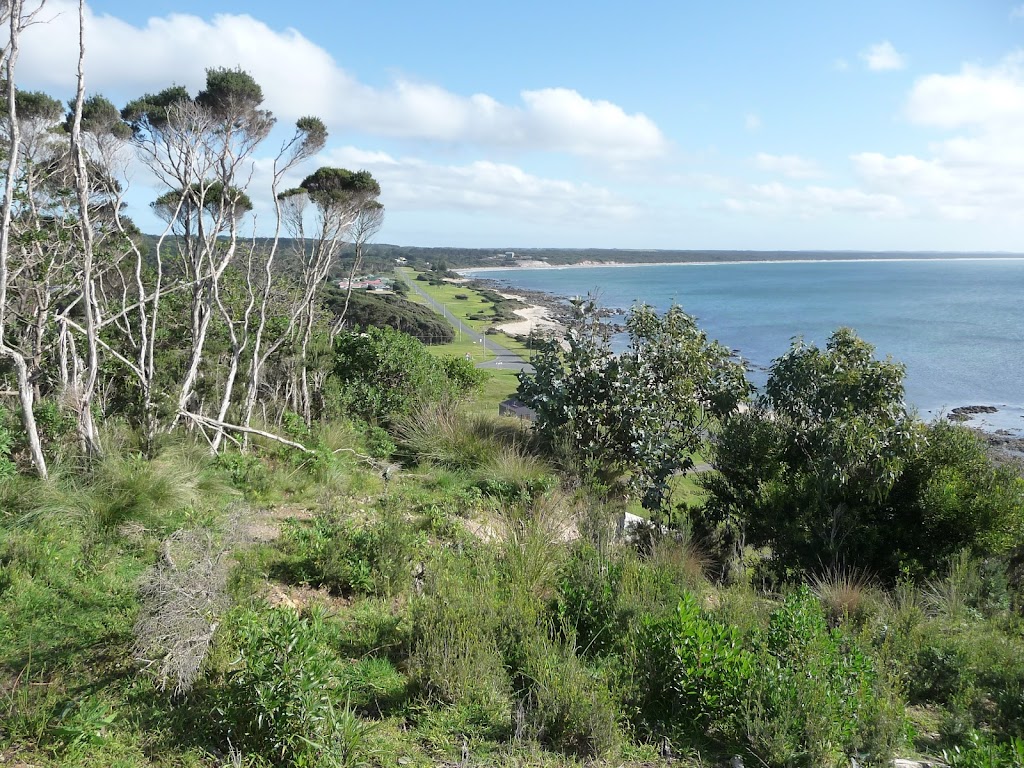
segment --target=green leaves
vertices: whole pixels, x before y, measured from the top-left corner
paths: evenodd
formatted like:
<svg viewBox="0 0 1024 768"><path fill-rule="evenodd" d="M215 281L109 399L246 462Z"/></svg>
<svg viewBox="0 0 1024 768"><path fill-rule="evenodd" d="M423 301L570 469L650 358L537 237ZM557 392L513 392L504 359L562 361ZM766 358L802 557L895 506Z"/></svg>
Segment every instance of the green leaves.
<svg viewBox="0 0 1024 768"><path fill-rule="evenodd" d="M630 346L620 354L613 353L608 329L601 323L592 302L577 302L578 318L568 331L563 344L549 344L533 359L534 374L520 374L519 397L538 413L536 427L550 446L567 442L581 465L592 467L601 482L618 481L642 498L647 508L657 508L664 498L670 476L692 466L692 455L701 443L709 421L730 412L750 393L741 364L732 358L728 349L706 337L693 318L674 305L663 316L644 304L633 308L626 323Z"/></svg>
<svg viewBox="0 0 1024 768"><path fill-rule="evenodd" d="M707 508L712 523L730 522L752 545L771 545L777 569L811 570L822 563L861 563L876 534L877 513L898 479L918 440L918 431L903 402L903 366L890 360L875 360L873 347L845 328L834 332L824 349L796 340L787 353L773 362L764 394L752 411L730 417L716 441L715 456L720 475L705 481L711 496Z"/></svg>

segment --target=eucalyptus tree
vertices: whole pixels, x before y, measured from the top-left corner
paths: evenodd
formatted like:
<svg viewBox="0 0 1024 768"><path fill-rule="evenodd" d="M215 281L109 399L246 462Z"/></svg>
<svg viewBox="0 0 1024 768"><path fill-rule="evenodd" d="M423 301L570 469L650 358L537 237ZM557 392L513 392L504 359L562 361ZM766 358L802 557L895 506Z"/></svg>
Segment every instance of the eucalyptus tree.
<svg viewBox="0 0 1024 768"><path fill-rule="evenodd" d="M593 302L576 301L576 320L570 325L563 343L550 342L533 357L534 371L520 373L519 398L537 412L536 428L546 444L561 451L591 476L605 482L620 483L641 498L646 508L656 510L664 503L670 478L693 467L693 455L700 447L711 424L733 412L751 391L742 365L725 346L708 338L693 318L676 305L661 315L648 305L634 306L627 319L628 346L617 354L612 347L610 331L600 319Z"/></svg>
<svg viewBox="0 0 1024 768"><path fill-rule="evenodd" d="M262 386L268 361L288 339L295 322L295 313L290 311L286 328L273 339L267 337L273 299L281 294L280 281L275 281L275 269L283 221L283 206L278 191L285 175L298 165L316 154L326 144L327 130L322 120L313 116L305 116L297 120L294 133L281 147L272 165L271 194L275 208L275 227L272 241L260 265L254 268L252 259L247 264L246 283L250 298L243 328L246 340L251 332L252 338L246 392L242 408L240 425L245 431L250 428L256 403ZM251 325L251 314L254 314L254 325Z"/></svg>
<svg viewBox="0 0 1024 768"><path fill-rule="evenodd" d="M0 20L7 28L6 41L0 49L0 62L2 66L6 104L7 134L5 144L6 164L3 197L0 207L0 357L8 361L14 369L23 427L30 454L36 473L45 478L48 473L34 413L35 394L31 379L32 372L24 350L13 344L6 332L10 320L8 302L13 265L11 260L12 222L18 190L19 173L22 159L21 130L18 117L17 90L15 83L16 69L20 51L20 34L33 22L43 6L42 2L27 8L22 0L9 0L0 5Z"/></svg>
<svg viewBox="0 0 1024 768"><path fill-rule="evenodd" d="M353 227L364 216L359 248L375 230L373 224L382 220L382 206L376 201L381 191L379 184L368 171L350 171L346 169L322 167L305 178L299 187L287 190L280 194L285 225L296 240L298 257L301 265L300 277L302 296L296 317L296 332L298 352L290 398L296 411L309 423L312 417L308 367L310 344L317 315L319 294ZM307 237L306 214L310 207L314 213L311 233Z"/></svg>
<svg viewBox="0 0 1024 768"><path fill-rule="evenodd" d="M206 87L193 98L180 85L131 101L121 112L132 131L131 141L154 173L170 190L155 201L154 209L167 222L155 248L156 284L149 312L150 329L149 374L154 375L153 342L167 265L164 249L169 234L176 248L171 275L191 288L191 302L188 357L173 405L175 422L189 407L200 370L211 321L217 311L217 284L236 256L243 216L252 207L246 192L255 152L274 126L274 117L262 107L263 91L247 72L228 69L208 69Z"/></svg>

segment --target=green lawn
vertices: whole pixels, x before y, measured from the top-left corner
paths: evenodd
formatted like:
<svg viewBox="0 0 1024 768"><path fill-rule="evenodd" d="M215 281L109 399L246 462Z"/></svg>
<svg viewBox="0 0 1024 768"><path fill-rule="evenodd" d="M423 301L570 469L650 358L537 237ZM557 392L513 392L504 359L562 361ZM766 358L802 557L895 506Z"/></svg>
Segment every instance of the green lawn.
<svg viewBox="0 0 1024 768"><path fill-rule="evenodd" d="M492 360L495 356L489 344L485 350L481 344L477 343L466 337L460 338L456 333L456 339L452 342L447 344L433 345L428 346L429 353L439 356L455 355L462 357L469 353L474 362L480 363Z"/></svg>
<svg viewBox="0 0 1024 768"><path fill-rule="evenodd" d="M467 406L468 410L474 413L495 414L497 413L499 403L508 398L514 396L518 388L518 380L517 375L514 371L506 370L488 370L490 377L481 390Z"/></svg>
<svg viewBox="0 0 1024 768"><path fill-rule="evenodd" d="M471 315L483 315L489 318L493 315L493 302L486 299L478 292L464 285L447 284L441 285L432 285L424 281L415 281L415 285L436 301L444 306L445 311L475 330L482 332L492 325L493 319L479 320L469 319ZM414 281L418 273L406 269L407 273Z"/></svg>

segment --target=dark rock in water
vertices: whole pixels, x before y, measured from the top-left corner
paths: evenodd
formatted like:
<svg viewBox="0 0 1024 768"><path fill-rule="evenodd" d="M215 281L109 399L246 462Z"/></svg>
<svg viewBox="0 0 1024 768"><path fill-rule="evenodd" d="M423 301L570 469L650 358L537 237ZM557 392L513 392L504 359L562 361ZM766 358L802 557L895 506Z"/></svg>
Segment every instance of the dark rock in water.
<svg viewBox="0 0 1024 768"><path fill-rule="evenodd" d="M968 419L972 416L980 414L990 414L998 412L998 408L993 406L979 405L971 405L954 408L948 416L948 419L954 421L963 421Z"/></svg>

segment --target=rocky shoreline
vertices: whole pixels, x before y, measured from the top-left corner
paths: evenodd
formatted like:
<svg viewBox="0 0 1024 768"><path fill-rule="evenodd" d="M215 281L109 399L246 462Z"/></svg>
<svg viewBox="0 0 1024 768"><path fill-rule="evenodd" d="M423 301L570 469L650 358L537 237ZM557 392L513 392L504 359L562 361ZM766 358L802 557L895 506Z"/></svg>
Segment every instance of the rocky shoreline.
<svg viewBox="0 0 1024 768"><path fill-rule="evenodd" d="M951 409L945 417L951 421L961 423L970 428L988 444L994 457L1001 461L1012 463L1024 470L1024 435L1014 433L1004 429L988 429L970 423L975 417L998 413L999 407L988 405L965 405ZM513 293L527 305L544 308L547 318L554 323L565 324L571 317L569 298L542 291L512 286L499 279L474 277L469 281L469 285L503 292ZM621 311L605 309L601 315L607 319L621 315ZM766 367L752 364L747 360L748 370L766 371ZM620 323L609 322L612 332L625 330Z"/></svg>

